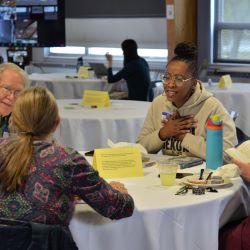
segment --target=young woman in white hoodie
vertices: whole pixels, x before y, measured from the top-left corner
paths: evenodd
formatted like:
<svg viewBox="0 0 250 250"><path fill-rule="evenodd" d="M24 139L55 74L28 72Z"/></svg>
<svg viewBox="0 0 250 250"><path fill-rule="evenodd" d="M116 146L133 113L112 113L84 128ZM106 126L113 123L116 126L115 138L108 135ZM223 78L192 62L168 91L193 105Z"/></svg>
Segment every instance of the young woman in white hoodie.
<svg viewBox="0 0 250 250"><path fill-rule="evenodd" d="M154 99L146 117L143 127L138 137L137 142L141 144L147 149L149 153L156 153L162 150L163 154L178 155L182 154L200 157L205 159L206 149L206 123L208 118L212 115L219 115L223 122L224 134L224 149L235 146L237 143L235 124L226 110L223 106L211 93L207 91L199 80L197 80L198 73L197 58L197 51L195 45L185 42L177 45L175 49L175 55L167 64L165 73L163 77L164 93ZM166 112L170 115L166 119L162 119L162 112Z"/></svg>

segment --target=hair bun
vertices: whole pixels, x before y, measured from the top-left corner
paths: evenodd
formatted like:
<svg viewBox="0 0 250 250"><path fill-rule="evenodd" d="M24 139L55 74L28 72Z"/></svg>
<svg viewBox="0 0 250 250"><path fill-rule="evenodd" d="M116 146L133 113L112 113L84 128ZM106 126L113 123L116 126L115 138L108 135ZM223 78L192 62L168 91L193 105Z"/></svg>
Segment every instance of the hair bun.
<svg viewBox="0 0 250 250"><path fill-rule="evenodd" d="M195 45L193 43L189 42L182 42L177 45L174 51L175 55L181 58L188 59L196 59L197 57L197 49Z"/></svg>

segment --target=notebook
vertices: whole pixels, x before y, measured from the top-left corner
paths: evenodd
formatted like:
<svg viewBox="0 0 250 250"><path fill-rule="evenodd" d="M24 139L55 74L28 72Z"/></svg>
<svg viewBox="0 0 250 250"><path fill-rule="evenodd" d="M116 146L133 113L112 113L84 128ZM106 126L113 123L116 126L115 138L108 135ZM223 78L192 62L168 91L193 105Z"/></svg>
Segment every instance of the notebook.
<svg viewBox="0 0 250 250"><path fill-rule="evenodd" d="M106 66L102 63L89 63L89 66L93 69L96 76L96 77L100 78L107 75L107 70Z"/></svg>

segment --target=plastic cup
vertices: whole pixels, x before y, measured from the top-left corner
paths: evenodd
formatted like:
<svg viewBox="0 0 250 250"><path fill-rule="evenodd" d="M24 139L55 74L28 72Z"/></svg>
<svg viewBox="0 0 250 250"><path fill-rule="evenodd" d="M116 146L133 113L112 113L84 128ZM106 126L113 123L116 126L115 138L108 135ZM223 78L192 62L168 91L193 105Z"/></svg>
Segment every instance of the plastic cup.
<svg viewBox="0 0 250 250"><path fill-rule="evenodd" d="M163 186L171 186L175 185L176 178L176 174L178 167L178 165L171 163L164 162L160 161L162 162L158 162L158 166L160 174L160 179L162 187Z"/></svg>

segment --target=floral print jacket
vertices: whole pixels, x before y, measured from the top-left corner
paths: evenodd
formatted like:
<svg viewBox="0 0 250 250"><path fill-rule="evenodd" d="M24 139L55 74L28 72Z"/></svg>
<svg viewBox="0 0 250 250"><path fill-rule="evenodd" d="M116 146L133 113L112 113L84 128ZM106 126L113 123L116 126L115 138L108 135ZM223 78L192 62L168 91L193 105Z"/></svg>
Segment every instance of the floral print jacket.
<svg viewBox="0 0 250 250"><path fill-rule="evenodd" d="M132 215L134 207L134 203L132 198L129 194L122 193L114 189L103 179L99 175L86 160L83 156L73 149L63 147L54 143L42 141L34 142L34 152L29 174L22 188L11 193L0 191L0 217L37 222L48 224L55 224L68 225L73 214L75 204L74 199L76 195L82 199L100 214L111 219L118 219ZM6 140L0 138L0 147L6 143Z"/></svg>

